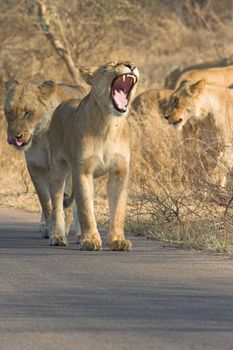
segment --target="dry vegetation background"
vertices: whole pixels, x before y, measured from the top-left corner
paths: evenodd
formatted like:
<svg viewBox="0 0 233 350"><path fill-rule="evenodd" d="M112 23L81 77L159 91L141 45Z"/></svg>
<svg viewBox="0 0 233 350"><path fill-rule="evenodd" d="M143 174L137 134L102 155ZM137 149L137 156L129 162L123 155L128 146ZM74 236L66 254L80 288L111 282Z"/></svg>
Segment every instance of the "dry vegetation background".
<svg viewBox="0 0 233 350"><path fill-rule="evenodd" d="M141 80L138 92L155 87L162 87L166 76L172 69L211 60L230 56L233 52L233 4L232 0L117 0L63 0L33 1L0 0L1 9L0 18L0 82L13 78L20 80L37 79L50 79L60 82L69 82L73 83L79 79L76 68L80 66L97 66L112 59L127 59L136 63L141 73ZM167 241L201 249L228 252L233 252L233 237L231 225L231 201L232 191L215 185L210 177L219 147L211 147L199 139L201 131L206 127L190 123L187 128L187 137L184 142L181 136L164 123L156 112L150 114L145 110L141 113L133 113L131 120L133 137L132 148L132 177L127 222L128 228L140 233ZM26 169L23 155L10 147L6 141L6 125L2 111L3 88L1 94L0 136L0 205L19 207L29 210L39 210L38 202ZM100 222L104 224L106 217L106 201L101 180L96 193L97 207L101 213ZM41 19L41 8L42 4L46 5L46 22ZM217 136L213 127L209 129L208 137Z"/></svg>

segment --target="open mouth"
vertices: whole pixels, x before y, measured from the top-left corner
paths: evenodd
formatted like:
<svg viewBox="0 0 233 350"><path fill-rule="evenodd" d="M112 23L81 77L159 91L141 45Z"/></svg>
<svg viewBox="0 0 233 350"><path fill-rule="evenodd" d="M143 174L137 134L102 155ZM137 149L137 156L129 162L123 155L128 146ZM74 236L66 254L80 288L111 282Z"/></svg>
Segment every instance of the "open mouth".
<svg viewBox="0 0 233 350"><path fill-rule="evenodd" d="M32 134L29 139L26 141L22 141L18 139L15 137L8 136L8 140L7 138L8 143L14 146L19 150L21 150L25 148L25 147L29 145L32 139Z"/></svg>
<svg viewBox="0 0 233 350"><path fill-rule="evenodd" d="M113 80L111 88L111 97L112 103L114 107L118 112L125 113L127 110L128 105L130 100L130 96L132 89L136 83L137 81L137 77L133 74L124 74L120 76L119 76Z"/></svg>
<svg viewBox="0 0 233 350"><path fill-rule="evenodd" d="M172 124L175 126L181 123L182 122L182 118L181 118L178 120L173 122Z"/></svg>

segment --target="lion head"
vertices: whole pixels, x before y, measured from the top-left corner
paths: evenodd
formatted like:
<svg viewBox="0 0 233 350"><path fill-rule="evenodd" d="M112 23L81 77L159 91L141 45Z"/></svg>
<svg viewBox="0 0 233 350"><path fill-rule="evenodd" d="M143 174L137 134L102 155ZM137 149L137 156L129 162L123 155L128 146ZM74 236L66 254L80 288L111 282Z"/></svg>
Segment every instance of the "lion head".
<svg viewBox="0 0 233 350"><path fill-rule="evenodd" d="M134 88L138 80L139 76L139 71L135 65L129 62L111 62L104 65L97 69L87 70L79 70L84 80L92 87L91 92L100 108L104 110L105 113L110 113L114 115L119 117L127 115L132 98L135 92Z"/></svg>
<svg viewBox="0 0 233 350"><path fill-rule="evenodd" d="M183 81L176 90L171 96L166 106L165 105L164 117L168 122L169 124L173 125L177 129L181 130L185 123L191 116L195 116L199 114L198 107L198 102L204 89L206 85L206 80L201 80L195 83L187 81Z"/></svg>
<svg viewBox="0 0 233 350"><path fill-rule="evenodd" d="M56 88L56 84L50 80L39 84L35 82L24 82L20 83L15 80L5 83L6 93L4 105L4 111L8 126L7 131L8 135L7 139L8 143L14 146L18 150L22 150L24 151L30 148L33 138L36 138L39 133L46 128L50 118L47 103Z"/></svg>

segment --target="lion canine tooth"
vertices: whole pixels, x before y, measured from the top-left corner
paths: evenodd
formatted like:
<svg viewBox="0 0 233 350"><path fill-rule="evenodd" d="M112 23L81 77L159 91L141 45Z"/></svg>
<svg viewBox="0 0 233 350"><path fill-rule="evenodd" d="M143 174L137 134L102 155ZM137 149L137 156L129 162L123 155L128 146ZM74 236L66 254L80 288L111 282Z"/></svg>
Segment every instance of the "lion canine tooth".
<svg viewBox="0 0 233 350"><path fill-rule="evenodd" d="M123 82L125 82L126 77L127 76L123 75Z"/></svg>

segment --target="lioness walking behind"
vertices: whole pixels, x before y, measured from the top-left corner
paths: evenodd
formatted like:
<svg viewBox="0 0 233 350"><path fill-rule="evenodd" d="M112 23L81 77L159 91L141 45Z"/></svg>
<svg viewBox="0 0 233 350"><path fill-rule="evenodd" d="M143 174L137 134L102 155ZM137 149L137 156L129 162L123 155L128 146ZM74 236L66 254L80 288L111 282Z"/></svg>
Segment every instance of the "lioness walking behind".
<svg viewBox="0 0 233 350"><path fill-rule="evenodd" d="M24 152L28 170L32 181L35 187L42 209L42 216L40 228L42 238L48 238L48 233L49 221L51 213L51 201L48 183L48 175L50 159L50 153L48 141L48 131L53 112L58 105L63 101L72 98L83 98L86 94L85 89L80 85L76 85L58 84L50 80L39 83L35 81L27 82L19 82L14 80L6 83L6 91L4 107L8 127L7 130L7 139L9 144L13 145L16 150ZM71 221L71 215L66 212L66 231L68 232Z"/></svg>
<svg viewBox="0 0 233 350"><path fill-rule="evenodd" d="M206 118L210 118L214 121L218 136L217 142L221 144L222 151L217 158L216 167L212 175L213 179L216 183L220 182L221 186L225 187L227 185L229 176L233 168L233 95L233 90L225 87L209 83L204 79L195 82L189 81L183 81L171 96L164 113L164 118L174 127L179 130L181 130L189 118L193 117L197 120L201 121Z"/></svg>

